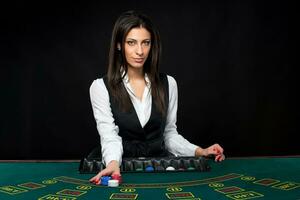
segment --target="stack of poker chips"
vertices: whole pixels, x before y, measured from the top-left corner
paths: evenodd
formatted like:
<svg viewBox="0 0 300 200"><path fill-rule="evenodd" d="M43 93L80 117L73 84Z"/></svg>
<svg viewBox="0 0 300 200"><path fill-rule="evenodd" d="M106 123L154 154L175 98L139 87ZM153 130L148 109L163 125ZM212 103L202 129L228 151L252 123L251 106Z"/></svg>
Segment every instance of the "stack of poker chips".
<svg viewBox="0 0 300 200"><path fill-rule="evenodd" d="M110 187L118 187L120 183L121 184L122 183L122 179L121 175L113 174L115 175L110 176L112 177L108 176L102 176L101 179L101 185L107 186Z"/></svg>

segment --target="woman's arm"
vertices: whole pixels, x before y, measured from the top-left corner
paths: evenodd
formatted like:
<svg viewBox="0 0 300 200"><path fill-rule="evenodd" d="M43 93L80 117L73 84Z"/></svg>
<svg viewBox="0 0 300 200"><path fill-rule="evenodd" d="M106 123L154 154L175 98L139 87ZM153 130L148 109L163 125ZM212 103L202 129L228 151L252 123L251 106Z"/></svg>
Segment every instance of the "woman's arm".
<svg viewBox="0 0 300 200"><path fill-rule="evenodd" d="M177 83L173 77L168 76L169 88L169 105L168 110L165 130L164 134L164 138L167 150L173 154L177 156L197 156L195 157L203 156L207 156L214 155L216 161L221 161L225 159L223 152L223 148L218 144L214 144L207 148L202 148L191 143L182 136L183 135L178 134L177 129L176 123L177 119L178 95Z"/></svg>
<svg viewBox="0 0 300 200"><path fill-rule="evenodd" d="M178 134L177 129L176 123L177 119L178 95L178 93L177 84L174 78L170 76L168 76L169 90L169 103L167 115L166 124L164 134L164 140L168 151L177 156L195 156L195 151L199 147L191 143L182 136L183 135Z"/></svg>
<svg viewBox="0 0 300 200"><path fill-rule="evenodd" d="M119 131L118 126L114 122L114 120L110 105L109 96L108 92L102 79L96 79L92 84L90 88L90 98L98 132L100 136L100 140L102 149L102 158L106 166L106 169L100 172L94 177L90 181L97 183L95 180L99 180L102 175L115 174L120 174L119 166L122 161L123 148L122 143L122 138L118 135Z"/></svg>

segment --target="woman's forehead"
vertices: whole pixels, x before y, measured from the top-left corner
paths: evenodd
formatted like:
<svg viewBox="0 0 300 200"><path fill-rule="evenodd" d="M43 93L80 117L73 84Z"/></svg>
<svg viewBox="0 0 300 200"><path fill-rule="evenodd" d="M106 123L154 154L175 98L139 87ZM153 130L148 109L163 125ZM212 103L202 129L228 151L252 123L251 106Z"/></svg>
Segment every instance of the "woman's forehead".
<svg viewBox="0 0 300 200"><path fill-rule="evenodd" d="M136 28L132 28L128 33L126 37L126 39L142 40L151 39L151 35L150 32L146 29L142 27L138 27Z"/></svg>

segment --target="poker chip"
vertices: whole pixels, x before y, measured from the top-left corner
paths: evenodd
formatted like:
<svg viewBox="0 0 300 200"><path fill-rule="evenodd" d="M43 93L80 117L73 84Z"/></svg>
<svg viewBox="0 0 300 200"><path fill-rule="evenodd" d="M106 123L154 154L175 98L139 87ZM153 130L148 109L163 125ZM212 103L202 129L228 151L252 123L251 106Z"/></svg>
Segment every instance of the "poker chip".
<svg viewBox="0 0 300 200"><path fill-rule="evenodd" d="M113 180L109 180L108 183L108 187L118 187L119 185L119 181L117 180L111 179Z"/></svg>
<svg viewBox="0 0 300 200"><path fill-rule="evenodd" d="M140 172L143 171L143 168L136 168L135 170Z"/></svg>
<svg viewBox="0 0 300 200"><path fill-rule="evenodd" d="M150 172L154 171L154 168L151 166L147 166L145 169L146 172Z"/></svg>
<svg viewBox="0 0 300 200"><path fill-rule="evenodd" d="M113 179L119 179L121 176L122 175L114 174L110 177Z"/></svg>
<svg viewBox="0 0 300 200"><path fill-rule="evenodd" d="M166 168L166 171L174 171L176 169L174 167L170 166Z"/></svg>
<svg viewBox="0 0 300 200"><path fill-rule="evenodd" d="M117 174L115 174L110 177L114 180L118 180L119 184L123 183L122 182L122 176Z"/></svg>
<svg viewBox="0 0 300 200"><path fill-rule="evenodd" d="M196 169L193 167L190 167L186 168L190 171L192 171Z"/></svg>
<svg viewBox="0 0 300 200"><path fill-rule="evenodd" d="M164 167L160 166L156 166L155 169L157 171L164 171L166 169Z"/></svg>
<svg viewBox="0 0 300 200"><path fill-rule="evenodd" d="M107 176L103 176L102 178L101 176L101 185L107 186L108 185L108 181L111 180L111 177Z"/></svg>

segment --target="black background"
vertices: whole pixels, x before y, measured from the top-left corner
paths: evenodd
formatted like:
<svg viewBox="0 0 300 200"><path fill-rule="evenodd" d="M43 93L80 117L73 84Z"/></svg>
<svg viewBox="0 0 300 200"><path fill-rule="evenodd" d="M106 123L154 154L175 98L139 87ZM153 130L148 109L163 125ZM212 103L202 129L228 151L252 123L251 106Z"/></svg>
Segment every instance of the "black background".
<svg viewBox="0 0 300 200"><path fill-rule="evenodd" d="M106 71L109 44L113 24L122 11L134 9L142 11L151 17L160 30L163 44L161 71L172 75L177 81L179 90L178 131L193 143L205 147L216 142L224 146L227 156L300 155L299 143L296 136L299 131L299 126L296 121L298 114L295 109L297 102L296 73L289 62L289 5L284 1L213 1L174 3L146 1L125 1L105 3L87 1L83 3L43 1L37 2L19 2L15 1L1 6L1 94L0 159L80 159L99 143L99 139L89 97L89 87L93 80L103 76Z"/></svg>

